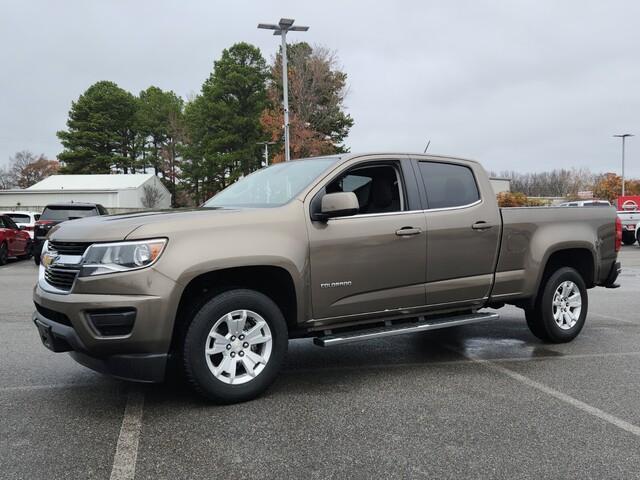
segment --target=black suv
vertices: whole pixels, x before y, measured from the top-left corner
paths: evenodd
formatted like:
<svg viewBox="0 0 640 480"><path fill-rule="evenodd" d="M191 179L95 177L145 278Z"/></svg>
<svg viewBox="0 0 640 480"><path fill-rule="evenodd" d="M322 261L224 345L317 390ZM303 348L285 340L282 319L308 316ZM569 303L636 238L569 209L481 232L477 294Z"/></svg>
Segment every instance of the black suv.
<svg viewBox="0 0 640 480"><path fill-rule="evenodd" d="M92 216L105 215L109 213L102 205L93 203L68 203L50 204L45 207L39 220L35 223L34 234L33 257L36 264L39 264L43 245L50 230L54 226L65 221Z"/></svg>

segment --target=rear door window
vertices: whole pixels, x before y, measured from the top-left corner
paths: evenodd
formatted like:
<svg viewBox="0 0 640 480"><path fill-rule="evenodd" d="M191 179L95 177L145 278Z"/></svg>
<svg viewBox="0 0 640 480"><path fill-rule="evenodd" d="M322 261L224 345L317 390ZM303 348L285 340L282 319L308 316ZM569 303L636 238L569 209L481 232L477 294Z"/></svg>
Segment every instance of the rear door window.
<svg viewBox="0 0 640 480"><path fill-rule="evenodd" d="M19 224L27 224L31 222L30 216L25 214L20 214L10 213L6 215L8 216L7 217L11 218L13 221Z"/></svg>
<svg viewBox="0 0 640 480"><path fill-rule="evenodd" d="M458 207L472 204L476 202L480 199L479 191L472 170L468 167L461 165L436 162L430 162L420 161L419 168L425 186L429 210L430 209Z"/></svg>
<svg viewBox="0 0 640 480"><path fill-rule="evenodd" d="M46 207L41 217L42 220L57 221L64 221L77 218L81 218L98 215L95 207L75 207L71 208L66 206L62 207L50 206L52 207Z"/></svg>

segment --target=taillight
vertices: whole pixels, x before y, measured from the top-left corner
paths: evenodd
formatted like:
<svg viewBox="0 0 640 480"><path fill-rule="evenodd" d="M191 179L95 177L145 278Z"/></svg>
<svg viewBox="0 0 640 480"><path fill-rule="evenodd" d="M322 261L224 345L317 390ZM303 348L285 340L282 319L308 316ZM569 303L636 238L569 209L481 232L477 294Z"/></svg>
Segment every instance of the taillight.
<svg viewBox="0 0 640 480"><path fill-rule="evenodd" d="M620 251L622 242L622 223L620 218L616 216L615 226L616 230L615 243L615 251L618 252Z"/></svg>
<svg viewBox="0 0 640 480"><path fill-rule="evenodd" d="M23 230L29 231L33 231L34 229L34 227L29 225L27 225L23 227Z"/></svg>
<svg viewBox="0 0 640 480"><path fill-rule="evenodd" d="M35 222L36 227L37 226L41 226L48 225L55 223L54 221L44 220L39 220Z"/></svg>

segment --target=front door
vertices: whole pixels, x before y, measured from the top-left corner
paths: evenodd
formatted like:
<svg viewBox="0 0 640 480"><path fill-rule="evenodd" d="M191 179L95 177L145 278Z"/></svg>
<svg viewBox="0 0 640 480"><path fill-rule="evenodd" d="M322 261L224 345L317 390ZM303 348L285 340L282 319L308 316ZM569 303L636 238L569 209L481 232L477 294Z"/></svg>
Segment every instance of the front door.
<svg viewBox="0 0 640 480"><path fill-rule="evenodd" d="M351 191L358 197L360 210L357 215L334 218L326 222L310 222L309 233L310 249L311 288L314 320L341 317L346 321L351 316L365 314L385 314L425 304L426 243L426 225L424 213L418 209L411 210L406 189L407 172L403 173L400 162L381 161L355 165L333 179L314 198L311 205L326 192ZM416 182L412 175L409 181Z"/></svg>

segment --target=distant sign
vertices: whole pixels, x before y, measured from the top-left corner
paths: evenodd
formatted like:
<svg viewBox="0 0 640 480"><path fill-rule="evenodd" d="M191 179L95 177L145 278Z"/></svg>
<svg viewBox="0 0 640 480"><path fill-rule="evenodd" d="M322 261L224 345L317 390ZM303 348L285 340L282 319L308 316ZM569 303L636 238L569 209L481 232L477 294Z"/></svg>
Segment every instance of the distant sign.
<svg viewBox="0 0 640 480"><path fill-rule="evenodd" d="M579 191L577 192L577 196L581 199L592 199L594 196L593 191L587 190L583 191Z"/></svg>
<svg viewBox="0 0 640 480"><path fill-rule="evenodd" d="M635 211L639 209L640 203L640 196L634 196L622 196L617 199L617 207L618 211Z"/></svg>

